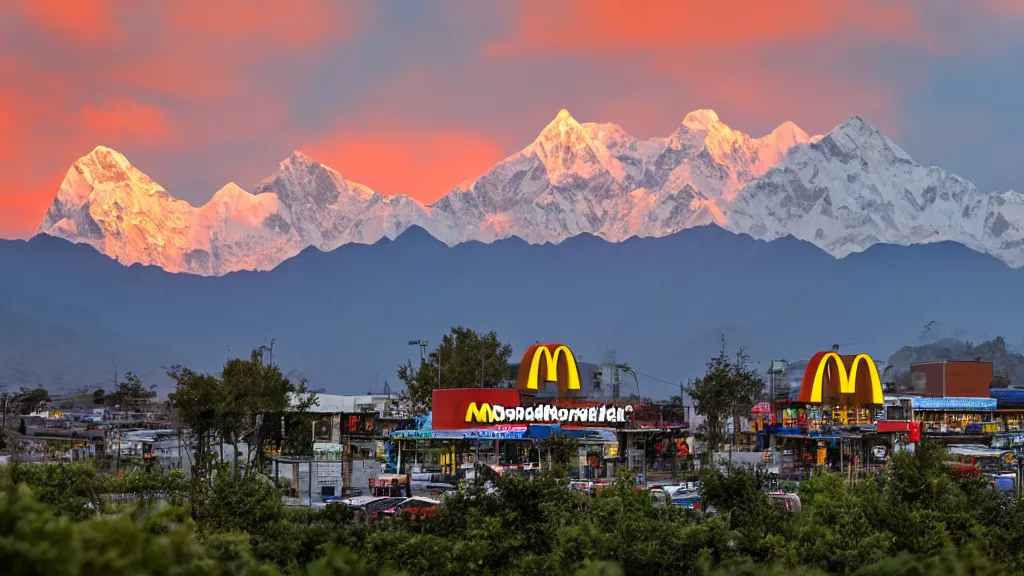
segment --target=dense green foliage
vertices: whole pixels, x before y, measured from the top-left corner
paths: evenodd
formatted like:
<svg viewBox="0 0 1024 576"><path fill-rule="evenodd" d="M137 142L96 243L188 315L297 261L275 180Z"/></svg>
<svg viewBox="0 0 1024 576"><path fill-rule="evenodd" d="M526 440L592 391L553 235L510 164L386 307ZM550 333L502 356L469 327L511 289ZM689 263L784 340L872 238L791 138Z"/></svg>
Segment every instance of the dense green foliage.
<svg viewBox="0 0 1024 576"><path fill-rule="evenodd" d="M250 470L263 468L266 448L283 444L287 453L295 455L311 455L313 450L311 435L312 422L307 410L318 401L317 395L310 391L305 381L293 382L282 374L278 366L264 361L264 348L253 350L249 359L231 359L218 375L202 374L181 366L173 366L168 373L176 382L176 390L169 395L170 406L177 410L180 421L188 427L199 450L193 470L194 475L210 477L214 466L211 448L217 443L230 444L237 447L241 441L248 440L249 450L241 462L232 461L232 476L243 476Z"/></svg>
<svg viewBox="0 0 1024 576"><path fill-rule="evenodd" d="M568 490L555 474L501 479L494 494L471 490L449 498L432 519L361 522L340 505L320 511L283 506L279 491L256 474L232 481L224 466L206 483L177 474L128 473L123 477L99 476L87 465L10 465L0 468L0 563L10 574L413 574L417 575L518 574L658 575L663 574L765 575L1024 574L1024 504L995 492L983 478L960 473L944 463L942 446L923 444L915 454L898 453L884 474L849 487L843 478L825 472L800 485L803 511L792 516L766 498L758 478L744 471L703 473L704 494L715 515L657 506L624 475L595 498Z"/></svg>
<svg viewBox="0 0 1024 576"><path fill-rule="evenodd" d="M741 415L748 414L763 392L764 382L760 375L750 367L749 357L742 348L737 351L734 358L728 354L724 336L718 354L708 361L705 375L694 381L689 387L688 392L694 403L695 411L705 419L701 429L708 451L713 451L727 439L727 420L731 417L738 421Z"/></svg>
<svg viewBox="0 0 1024 576"><path fill-rule="evenodd" d="M429 412L431 408L433 390L437 388L460 388L499 387L510 384L516 378L511 362L512 349L509 344L501 342L494 330L483 335L469 328L457 326L441 337L441 342L430 352L424 356L416 367L410 362L397 368L397 377L406 384L400 403L407 406L409 411L417 415Z"/></svg>
<svg viewBox="0 0 1024 576"><path fill-rule="evenodd" d="M154 386L145 386L139 376L130 371L125 374L124 378L117 386L115 391L106 396L106 403L111 406L120 406L124 409L137 409L142 406L151 401L156 397L156 391Z"/></svg>

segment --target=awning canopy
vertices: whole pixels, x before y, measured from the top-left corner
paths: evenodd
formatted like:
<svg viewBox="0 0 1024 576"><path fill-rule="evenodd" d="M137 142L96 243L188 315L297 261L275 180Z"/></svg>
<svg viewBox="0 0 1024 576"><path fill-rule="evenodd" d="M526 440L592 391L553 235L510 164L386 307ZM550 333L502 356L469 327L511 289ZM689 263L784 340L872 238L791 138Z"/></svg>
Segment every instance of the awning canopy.
<svg viewBox="0 0 1024 576"><path fill-rule="evenodd" d="M401 440L416 440L423 439L430 440L434 439L449 440L475 439L482 440L506 440L525 439L528 430L524 427L520 429L476 429L454 430L405 430L395 431L390 434L390 439Z"/></svg>
<svg viewBox="0 0 1024 576"><path fill-rule="evenodd" d="M523 440L528 439L535 440L558 435L562 435L577 438L586 443L618 443L615 430L609 428L587 427L568 428L555 425L532 425L526 426L514 426L494 428L451 430L401 430L392 432L390 438L394 440L431 440L435 439L444 440Z"/></svg>

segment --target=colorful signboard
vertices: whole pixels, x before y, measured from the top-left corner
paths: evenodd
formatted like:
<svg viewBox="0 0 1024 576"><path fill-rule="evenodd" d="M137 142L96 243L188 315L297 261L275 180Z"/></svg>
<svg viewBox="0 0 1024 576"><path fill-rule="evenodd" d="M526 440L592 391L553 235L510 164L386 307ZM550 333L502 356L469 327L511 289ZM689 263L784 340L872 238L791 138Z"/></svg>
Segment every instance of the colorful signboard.
<svg viewBox="0 0 1024 576"><path fill-rule="evenodd" d="M633 406L619 406L581 407L568 408L547 404L531 406L506 406L471 402L467 408L464 421L468 424L528 423L557 423L562 424L581 423L595 423L600 424L625 423L633 413Z"/></svg>
<svg viewBox="0 0 1024 576"><path fill-rule="evenodd" d="M802 380L798 401L807 404L819 404L826 400L839 404L852 405L883 405L884 401L880 380L875 363L868 354L860 354L849 356L841 356L835 352L818 352L809 362Z"/></svg>
<svg viewBox="0 0 1024 576"><path fill-rule="evenodd" d="M459 430L476 427L472 425L468 425L465 418L471 404L479 407L485 404L492 406L497 405L508 407L520 406L520 393L517 389L481 388L461 388L459 389L442 389L434 390L432 396L432 403L433 409L431 426L433 430Z"/></svg>
<svg viewBox="0 0 1024 576"><path fill-rule="evenodd" d="M577 362L571 350L563 344L537 344L527 349L521 361L517 377L517 389L526 392L537 392L546 388L547 382L556 383L560 397L568 391L577 391L581 389Z"/></svg>
<svg viewBox="0 0 1024 576"><path fill-rule="evenodd" d="M379 433L376 423L378 416L376 413L343 413L340 415L341 421L341 431L342 435L359 435L372 436Z"/></svg>

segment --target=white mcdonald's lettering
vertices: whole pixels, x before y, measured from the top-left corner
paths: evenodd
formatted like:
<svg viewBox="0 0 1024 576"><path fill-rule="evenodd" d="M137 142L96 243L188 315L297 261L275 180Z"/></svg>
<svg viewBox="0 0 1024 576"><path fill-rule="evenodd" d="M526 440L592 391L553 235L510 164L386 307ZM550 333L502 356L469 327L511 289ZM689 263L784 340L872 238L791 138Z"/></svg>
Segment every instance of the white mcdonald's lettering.
<svg viewBox="0 0 1024 576"><path fill-rule="evenodd" d="M465 421L470 423L533 423L624 423L634 410L633 406L603 406L597 407L563 408L548 404L526 407L520 406L507 408L499 405L482 404L478 406L474 401L467 409Z"/></svg>

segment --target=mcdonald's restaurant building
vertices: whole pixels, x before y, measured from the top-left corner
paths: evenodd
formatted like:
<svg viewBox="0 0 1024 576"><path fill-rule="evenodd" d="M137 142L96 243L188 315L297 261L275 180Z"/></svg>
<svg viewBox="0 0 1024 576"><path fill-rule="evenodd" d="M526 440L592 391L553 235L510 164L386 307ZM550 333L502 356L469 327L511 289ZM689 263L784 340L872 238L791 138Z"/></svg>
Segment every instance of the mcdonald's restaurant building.
<svg viewBox="0 0 1024 576"><path fill-rule="evenodd" d="M814 468L827 467L855 476L880 468L894 451L911 446L924 437L950 444L980 444L997 448L1024 450L1024 396L1013 389L990 388L993 367L990 363L954 361L915 364L911 368L916 394L884 395L875 362L867 354L841 355L833 351L816 353L808 364L792 402L773 402L769 421L763 422L763 433L770 438L772 459L782 473L804 476Z"/></svg>
<svg viewBox="0 0 1024 576"><path fill-rule="evenodd" d="M831 351L816 353L808 363L793 400L773 403L769 420L761 425L771 447L766 455L784 476L805 477L814 469L827 468L853 476L867 473L883 466L894 448L892 435L879 433L878 422L884 419L885 398L875 362L866 354L843 355Z"/></svg>
<svg viewBox="0 0 1024 576"><path fill-rule="evenodd" d="M655 440L670 436L676 438L685 435L686 422L682 407L640 404L615 398L589 396L581 385L578 366L570 349L559 344L540 344L528 349L521 364L515 388L468 388L438 389L433 392L431 415L419 429L394 431L390 437L397 445L401 472L409 463L421 460L425 454L435 455L444 476L462 477L478 463L487 465L500 473L509 470L530 470L548 466L552 455L544 453L545 439L561 436L574 437L579 451L571 458L570 467L578 478L595 479L613 476L617 467L628 466L642 475L648 470L648 453L654 453Z"/></svg>

